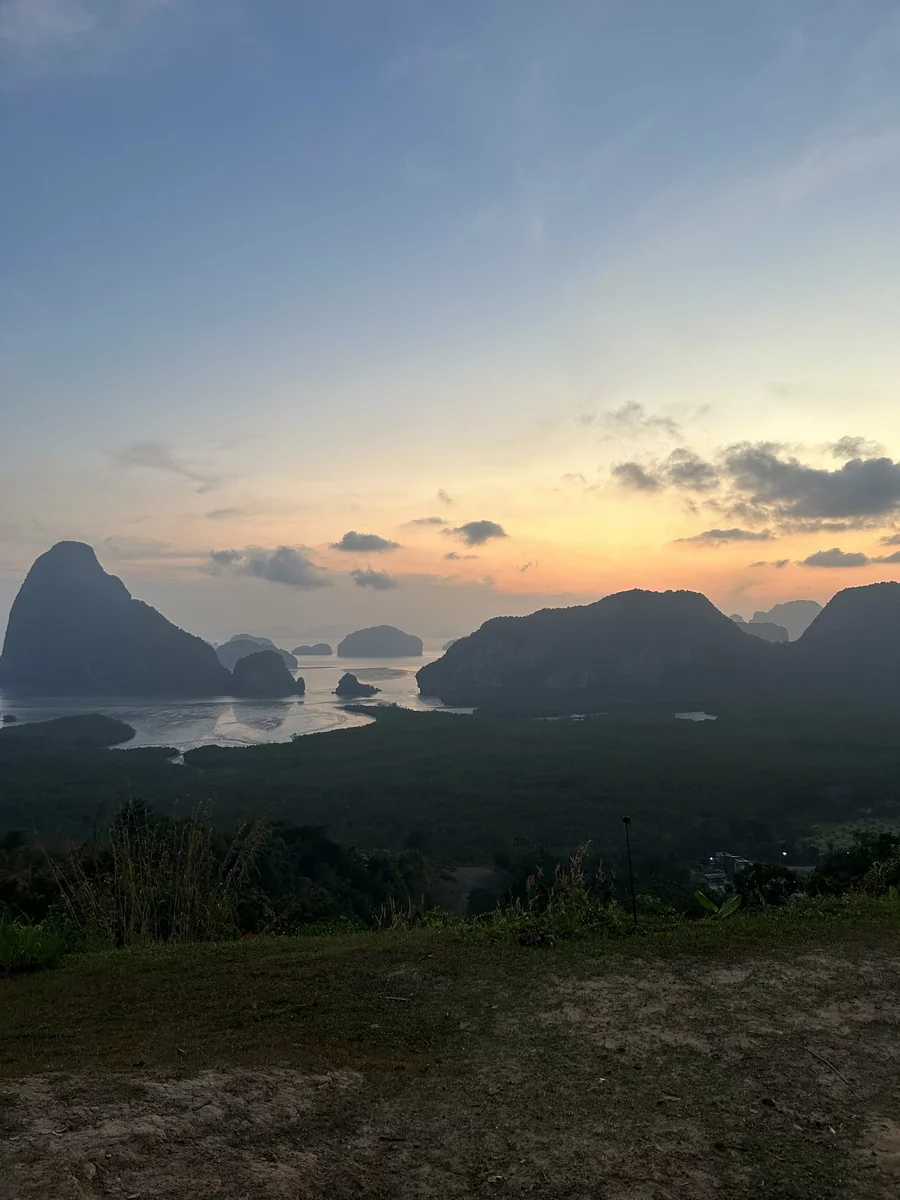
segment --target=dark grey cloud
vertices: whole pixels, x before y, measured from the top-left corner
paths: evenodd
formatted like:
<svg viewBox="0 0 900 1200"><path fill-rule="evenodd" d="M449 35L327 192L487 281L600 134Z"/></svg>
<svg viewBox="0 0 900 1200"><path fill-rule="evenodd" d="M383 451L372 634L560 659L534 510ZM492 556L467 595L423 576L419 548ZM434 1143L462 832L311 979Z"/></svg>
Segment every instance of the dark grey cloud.
<svg viewBox="0 0 900 1200"><path fill-rule="evenodd" d="M107 452L109 458L116 466L125 469L143 469L159 471L179 476L197 485L196 491L201 494L213 490L224 482L221 476L198 470L176 455L170 443L162 441L141 441L132 443L118 449Z"/></svg>
<svg viewBox="0 0 900 1200"><path fill-rule="evenodd" d="M443 554L444 560L458 561L476 559L480 556L473 554L460 554L454 551Z"/></svg>
<svg viewBox="0 0 900 1200"><path fill-rule="evenodd" d="M900 462L887 457L852 457L834 469L810 466L774 442L740 443L729 446L710 463L686 448L675 449L665 460L642 463L631 461L614 465L611 474L620 484L648 493L672 488L702 496L706 507L745 525L766 525L780 532L844 531L875 528L889 524L900 514ZM847 438L838 443L847 451L873 447L863 439Z"/></svg>
<svg viewBox="0 0 900 1200"><path fill-rule="evenodd" d="M671 486L694 491L706 491L716 488L719 484L719 474L715 467L687 448L679 448L672 451L662 466L663 477Z"/></svg>
<svg viewBox="0 0 900 1200"><path fill-rule="evenodd" d="M885 536L880 539L881 544L886 545L900 545L900 533L895 533L890 535Z"/></svg>
<svg viewBox="0 0 900 1200"><path fill-rule="evenodd" d="M612 466L612 476L622 485L638 491L654 492L660 490L663 485L656 475L642 467L638 462L628 461Z"/></svg>
<svg viewBox="0 0 900 1200"><path fill-rule="evenodd" d="M367 553L381 553L390 551L400 548L400 544L372 533L360 533L352 530L345 533L339 541L330 543L332 549L348 552Z"/></svg>
<svg viewBox="0 0 900 1200"><path fill-rule="evenodd" d="M845 552L837 547L816 552L802 561L800 565L808 567L831 568L856 568L868 565L872 560L865 554L861 552Z"/></svg>
<svg viewBox="0 0 900 1200"><path fill-rule="evenodd" d="M860 436L844 436L827 448L835 459L846 460L857 458L870 458L883 454L883 448L880 444Z"/></svg>
<svg viewBox="0 0 900 1200"><path fill-rule="evenodd" d="M436 498L442 503L448 505L452 505L454 502L451 496L442 488L436 492Z"/></svg>
<svg viewBox="0 0 900 1200"><path fill-rule="evenodd" d="M720 482L719 473L714 465L704 460L688 448L677 448L663 461L645 465L630 460L613 466L612 475L621 484L635 490L651 492L661 490L666 487L673 487L684 491L709 492L718 487Z"/></svg>
<svg viewBox="0 0 900 1200"><path fill-rule="evenodd" d="M755 561L749 565L753 568L756 568L770 566L779 569L783 568L789 564L790 560L786 558L772 561L764 560Z"/></svg>
<svg viewBox="0 0 900 1200"><path fill-rule="evenodd" d="M468 545L481 545L492 539L508 537L503 527L496 522L488 520L478 520L469 522L449 530L444 530L447 534L458 537Z"/></svg>
<svg viewBox="0 0 900 1200"><path fill-rule="evenodd" d="M679 539L678 542L715 546L736 542L765 541L775 540L775 535L768 530L756 531L736 527L727 529L714 528L693 536Z"/></svg>
<svg viewBox="0 0 900 1200"><path fill-rule="evenodd" d="M397 581L385 571L374 569L368 566L366 569L356 568L349 573L358 587L370 587L376 590L389 590L398 587Z"/></svg>
<svg viewBox="0 0 900 1200"><path fill-rule="evenodd" d="M303 547L280 546L273 550L253 547L242 550L220 550L210 552L210 569L214 573L229 569L236 574L254 577L300 589L314 589L326 586L331 586L331 582L310 559Z"/></svg>
<svg viewBox="0 0 900 1200"><path fill-rule="evenodd" d="M445 520L437 516L414 518L406 524L408 525L429 526L440 526L446 524Z"/></svg>
<svg viewBox="0 0 900 1200"><path fill-rule="evenodd" d="M785 456L778 447L770 443L743 443L728 448L724 455L723 468L735 492L754 507L783 521L820 522L832 519L841 522L845 528L853 527L853 523L875 517L885 517L900 510L900 464L887 457L850 460L834 470L807 466L793 456Z"/></svg>

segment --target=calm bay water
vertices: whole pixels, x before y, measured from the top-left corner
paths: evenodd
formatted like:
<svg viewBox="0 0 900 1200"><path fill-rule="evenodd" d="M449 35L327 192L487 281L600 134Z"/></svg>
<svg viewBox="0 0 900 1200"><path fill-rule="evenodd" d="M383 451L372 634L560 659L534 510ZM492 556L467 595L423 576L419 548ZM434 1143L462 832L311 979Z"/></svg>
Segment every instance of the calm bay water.
<svg viewBox="0 0 900 1200"><path fill-rule="evenodd" d="M368 724L369 718L347 711L347 705L361 702L342 700L332 694L341 676L348 671L382 689L379 695L362 703L394 703L410 709L427 710L443 708L439 701L420 697L414 675L423 664L440 656L439 652L412 659L346 659L310 657L300 659L297 673L306 683L306 696L279 700L259 700L218 697L192 700L100 697L17 697L0 693L0 713L14 713L20 721L42 720L82 713L100 713L127 722L137 733L127 746L171 746L183 751L205 745L237 746L288 741L290 737Z"/></svg>

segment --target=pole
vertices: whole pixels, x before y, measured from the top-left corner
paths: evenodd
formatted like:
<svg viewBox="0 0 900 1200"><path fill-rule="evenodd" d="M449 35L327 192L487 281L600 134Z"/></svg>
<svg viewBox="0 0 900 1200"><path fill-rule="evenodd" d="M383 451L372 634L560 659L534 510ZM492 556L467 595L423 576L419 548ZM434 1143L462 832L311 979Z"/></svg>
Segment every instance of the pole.
<svg viewBox="0 0 900 1200"><path fill-rule="evenodd" d="M636 900L634 877L630 844L629 828L631 820L629 816L623 816L622 821L625 827L628 865L629 869L631 895L633 916L636 929L638 925L638 916Z"/></svg>

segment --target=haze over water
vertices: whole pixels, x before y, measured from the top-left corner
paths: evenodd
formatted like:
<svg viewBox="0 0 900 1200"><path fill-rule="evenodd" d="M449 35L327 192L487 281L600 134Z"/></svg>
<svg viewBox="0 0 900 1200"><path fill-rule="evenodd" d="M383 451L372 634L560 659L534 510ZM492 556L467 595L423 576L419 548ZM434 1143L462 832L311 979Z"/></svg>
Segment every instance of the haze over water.
<svg viewBox="0 0 900 1200"><path fill-rule="evenodd" d="M99 697L17 697L0 692L0 712L15 714L20 721L42 720L82 713L99 713L125 722L135 728L135 736L125 746L170 746L183 752L203 745L238 746L288 741L294 736L365 725L369 718L347 711L347 706L362 703L396 703L406 708L424 710L442 707L440 701L420 696L415 679L417 669L441 655L427 650L420 658L299 658L298 674L306 681L306 696L280 699L241 699L226 696L196 699L163 699ZM361 700L343 700L333 694L341 675L348 671L382 689L375 698Z"/></svg>

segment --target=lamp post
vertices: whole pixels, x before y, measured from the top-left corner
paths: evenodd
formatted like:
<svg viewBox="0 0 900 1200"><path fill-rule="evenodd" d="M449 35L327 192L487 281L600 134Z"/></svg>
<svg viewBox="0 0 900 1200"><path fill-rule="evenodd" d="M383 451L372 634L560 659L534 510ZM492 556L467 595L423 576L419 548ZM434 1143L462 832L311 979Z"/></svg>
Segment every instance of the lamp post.
<svg viewBox="0 0 900 1200"><path fill-rule="evenodd" d="M627 815L622 817L622 821L625 827L627 853L630 881L630 886L633 916L635 926L637 929L638 921L634 877L630 844L629 827L632 819Z"/></svg>

